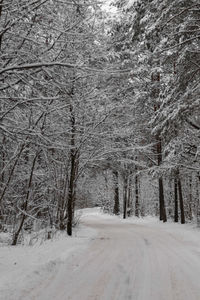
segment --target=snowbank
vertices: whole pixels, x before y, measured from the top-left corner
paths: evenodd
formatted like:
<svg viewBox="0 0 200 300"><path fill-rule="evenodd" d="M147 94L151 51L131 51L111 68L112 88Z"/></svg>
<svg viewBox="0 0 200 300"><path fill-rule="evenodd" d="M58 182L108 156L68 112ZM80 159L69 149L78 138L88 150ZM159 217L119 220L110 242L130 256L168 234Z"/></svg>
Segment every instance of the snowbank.
<svg viewBox="0 0 200 300"><path fill-rule="evenodd" d="M148 228L155 228L155 227L160 229L163 230L163 235L165 231L166 232L174 236L180 240L185 242L198 244L200 248L200 229L196 227L198 226L196 224L192 223L181 224L179 223L175 223L171 220L168 220L168 222L164 223L157 218L150 216L146 216L148 217L140 218L134 217L128 218L124 221L121 217L121 222L134 224L137 225L148 226Z"/></svg>
<svg viewBox="0 0 200 300"><path fill-rule="evenodd" d="M50 277L58 271L60 265L71 256L79 253L85 249L96 234L95 230L82 226L78 226L74 231L73 237L68 237L66 233L60 233L52 240L48 240L40 245L36 244L33 246L6 246L0 247L0 300L15 300L20 298L21 293L35 285L45 278Z"/></svg>

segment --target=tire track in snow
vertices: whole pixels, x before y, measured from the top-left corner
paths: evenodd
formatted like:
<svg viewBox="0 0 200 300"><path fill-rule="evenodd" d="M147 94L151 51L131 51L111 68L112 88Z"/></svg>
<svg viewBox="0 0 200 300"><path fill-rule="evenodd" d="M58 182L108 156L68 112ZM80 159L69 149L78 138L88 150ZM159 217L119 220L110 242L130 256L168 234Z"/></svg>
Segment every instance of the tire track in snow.
<svg viewBox="0 0 200 300"><path fill-rule="evenodd" d="M200 300L200 260L197 246L183 241L176 235L150 225L137 225L115 221L107 220L97 217L91 221L84 220L86 225L96 229L99 233L98 237L92 240L90 246L82 253L72 257L64 263L56 274L30 293L30 298L25 299L50 300L148 300Z"/></svg>

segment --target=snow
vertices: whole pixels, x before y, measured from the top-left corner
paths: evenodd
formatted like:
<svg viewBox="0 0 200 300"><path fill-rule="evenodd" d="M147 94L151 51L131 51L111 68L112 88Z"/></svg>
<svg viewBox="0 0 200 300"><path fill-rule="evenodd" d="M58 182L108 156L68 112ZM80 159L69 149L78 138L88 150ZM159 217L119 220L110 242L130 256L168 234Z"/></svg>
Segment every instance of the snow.
<svg viewBox="0 0 200 300"><path fill-rule="evenodd" d="M82 226L79 226L75 229L73 238L68 237L65 233L59 234L52 240L48 240L41 244L41 240L33 246L19 246L15 247L11 246L6 246L0 247L0 300L11 300L20 299L20 296L24 289L30 288L36 284L45 277L49 277L58 270L62 263L73 255L79 253L85 249L96 233L93 229ZM2 239L7 237L5 236L1 235Z"/></svg>
<svg viewBox="0 0 200 300"><path fill-rule="evenodd" d="M164 300L200 300L200 231L192 224L181 225L170 222L164 224L153 217L139 218L134 217L124 220L120 217L105 214L98 208L85 209L78 212L81 216L81 223L75 231L73 237L68 237L64 234L58 234L55 238L33 246L4 246L0 248L0 300L30 300L34 299L41 300L76 300L80 299L85 300Z"/></svg>
<svg viewBox="0 0 200 300"><path fill-rule="evenodd" d="M148 216L144 218L139 218L133 217L122 221L131 224L138 224L156 229L160 229L160 230L169 234L173 234L179 237L177 238L183 242L194 243L195 243L198 248L199 246L199 252L200 250L200 229L198 228L197 227L196 223L189 223L185 224L175 223L171 220L170 221L169 219L167 223L164 223L158 220L158 218L150 216Z"/></svg>
<svg viewBox="0 0 200 300"><path fill-rule="evenodd" d="M117 14L117 9L116 7L111 4L113 4L113 0L106 0L101 2L104 4L101 5L101 9L104 11L108 12L109 14L114 15L116 12Z"/></svg>
<svg viewBox="0 0 200 300"><path fill-rule="evenodd" d="M134 4L139 2L139 0L127 0L127 2L125 6L126 10L127 9L131 8Z"/></svg>
<svg viewBox="0 0 200 300"><path fill-rule="evenodd" d="M101 10L106 14L104 15L106 22L110 23L107 21L110 20L108 21L113 21L117 19L118 19L119 16L119 12L116 6L113 5L113 0L104 0L103 2L102 0Z"/></svg>

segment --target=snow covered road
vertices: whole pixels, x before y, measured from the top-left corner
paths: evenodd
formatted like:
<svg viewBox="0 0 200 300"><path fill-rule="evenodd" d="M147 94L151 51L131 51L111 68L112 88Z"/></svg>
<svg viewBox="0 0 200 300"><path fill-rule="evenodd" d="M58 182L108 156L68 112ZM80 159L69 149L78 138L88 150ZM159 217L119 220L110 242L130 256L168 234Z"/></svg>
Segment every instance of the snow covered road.
<svg viewBox="0 0 200 300"><path fill-rule="evenodd" d="M71 256L61 265L58 270L35 287L24 292L20 299L41 300L200 300L200 243L194 239L189 240L189 233L187 232L186 236L179 231L180 225L178 225L178 231L173 229L175 228L173 224L164 226L159 224L145 224L124 222L115 218L107 217L99 215L87 216L83 220L86 225L95 229L98 233L97 237L93 237L88 247L83 252Z"/></svg>

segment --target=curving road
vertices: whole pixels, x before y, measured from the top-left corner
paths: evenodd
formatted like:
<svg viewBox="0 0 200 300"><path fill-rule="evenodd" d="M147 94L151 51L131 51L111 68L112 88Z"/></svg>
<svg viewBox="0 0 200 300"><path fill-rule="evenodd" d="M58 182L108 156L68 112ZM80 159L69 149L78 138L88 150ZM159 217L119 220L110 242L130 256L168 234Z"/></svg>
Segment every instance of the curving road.
<svg viewBox="0 0 200 300"><path fill-rule="evenodd" d="M98 236L91 241L89 248L82 253L77 255L71 256L71 261L67 260L60 268L59 271L48 278L28 294L25 299L46 300L200 300L200 250L197 245L185 242L175 233L168 233L158 226L138 225L120 222L114 219L107 219L95 216L93 219L85 219L85 225L90 226L98 231Z"/></svg>

